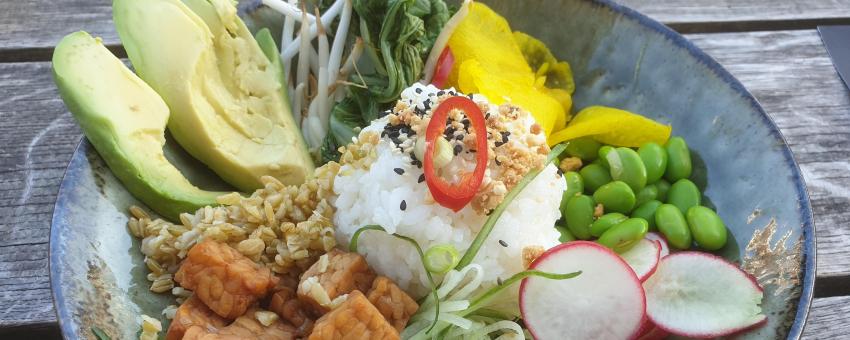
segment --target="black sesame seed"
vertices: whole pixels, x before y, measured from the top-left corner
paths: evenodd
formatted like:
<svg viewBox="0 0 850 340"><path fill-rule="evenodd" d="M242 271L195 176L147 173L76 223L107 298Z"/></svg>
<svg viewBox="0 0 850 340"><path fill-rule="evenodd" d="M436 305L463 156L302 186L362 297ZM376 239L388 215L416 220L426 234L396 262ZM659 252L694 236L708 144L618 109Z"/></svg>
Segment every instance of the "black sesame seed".
<svg viewBox="0 0 850 340"><path fill-rule="evenodd" d="M455 145L453 151L454 151L454 155L459 155L462 150L462 146L460 145Z"/></svg>
<svg viewBox="0 0 850 340"><path fill-rule="evenodd" d="M472 100L473 98L473 94L469 94L468 97L468 98Z"/></svg>
<svg viewBox="0 0 850 340"><path fill-rule="evenodd" d="M504 247L508 247L508 245L504 240L500 240L498 241L500 245Z"/></svg>
<svg viewBox="0 0 850 340"><path fill-rule="evenodd" d="M404 211L405 209L406 211L407 205L407 204L405 200L402 200L400 204L400 210Z"/></svg>
<svg viewBox="0 0 850 340"><path fill-rule="evenodd" d="M503 143L507 143L508 141L509 135L510 137L510 132L506 131L501 131L500 133L502 137L502 141Z"/></svg>
<svg viewBox="0 0 850 340"><path fill-rule="evenodd" d="M416 88L415 91L417 94L421 94L422 93L422 89L420 88Z"/></svg>
<svg viewBox="0 0 850 340"><path fill-rule="evenodd" d="M395 172L399 175L403 175L404 173L404 169L400 168L394 168L394 172Z"/></svg>
<svg viewBox="0 0 850 340"><path fill-rule="evenodd" d="M502 165L501 164L501 162L496 159L495 160L495 164L498 166Z"/></svg>
<svg viewBox="0 0 850 340"><path fill-rule="evenodd" d="M425 181L425 177L424 173L420 175L418 179L418 183L421 183Z"/></svg>
<svg viewBox="0 0 850 340"><path fill-rule="evenodd" d="M559 167L557 170L557 173L558 177L564 176L563 175L564 173L563 172Z"/></svg>
<svg viewBox="0 0 850 340"><path fill-rule="evenodd" d="M464 135L462 134L458 134L460 135L455 136L455 139L459 141L463 140L464 139Z"/></svg>
<svg viewBox="0 0 850 340"><path fill-rule="evenodd" d="M431 100L429 99L425 101L424 100L423 105L426 110L430 110L431 108Z"/></svg>
<svg viewBox="0 0 850 340"><path fill-rule="evenodd" d="M437 92L437 96L443 96L445 93L445 91L441 90Z"/></svg>

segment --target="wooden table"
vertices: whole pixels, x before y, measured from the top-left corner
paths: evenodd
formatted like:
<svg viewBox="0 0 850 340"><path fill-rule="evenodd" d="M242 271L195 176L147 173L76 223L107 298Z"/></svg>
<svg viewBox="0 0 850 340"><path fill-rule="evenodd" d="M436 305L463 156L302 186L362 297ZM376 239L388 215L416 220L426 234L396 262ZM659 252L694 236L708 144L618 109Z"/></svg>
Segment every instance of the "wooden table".
<svg viewBox="0 0 850 340"><path fill-rule="evenodd" d="M621 0L626 4L680 31L731 71L759 100L781 129L799 162L811 196L817 230L818 255L816 296L804 335L806 339L850 338L850 327L846 322L850 313L850 155L850 94L840 81L814 27L823 24L850 24L850 0ZM49 287L47 250L50 222L55 196L68 160L81 137L79 129L59 98L51 76L50 58L53 47L65 33L81 29L103 37L106 44L118 52L122 49L111 24L110 0L20 0L0 2L0 170L0 338L58 338L58 327Z"/></svg>

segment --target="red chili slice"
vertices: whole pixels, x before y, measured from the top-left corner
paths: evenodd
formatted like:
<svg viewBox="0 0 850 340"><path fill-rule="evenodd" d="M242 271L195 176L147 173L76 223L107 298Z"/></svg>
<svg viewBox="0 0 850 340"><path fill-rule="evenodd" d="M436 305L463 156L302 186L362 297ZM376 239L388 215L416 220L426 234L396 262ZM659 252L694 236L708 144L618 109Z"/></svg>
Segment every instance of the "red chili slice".
<svg viewBox="0 0 850 340"><path fill-rule="evenodd" d="M430 122L426 130L426 149L424 163L424 171L429 190L436 202L443 206L451 209L456 212L460 210L472 200L482 183L488 160L487 132L484 115L477 105L471 99L461 96L456 96L447 99L434 109ZM463 111L473 127L476 137L476 165L473 173L464 173L458 183L452 184L437 175L433 162L436 139L442 136L446 127L446 120L449 112L455 109Z"/></svg>
<svg viewBox="0 0 850 340"><path fill-rule="evenodd" d="M448 46L446 46L439 56L435 70L432 79L432 85L442 89L448 80L449 75L455 62L453 54Z"/></svg>

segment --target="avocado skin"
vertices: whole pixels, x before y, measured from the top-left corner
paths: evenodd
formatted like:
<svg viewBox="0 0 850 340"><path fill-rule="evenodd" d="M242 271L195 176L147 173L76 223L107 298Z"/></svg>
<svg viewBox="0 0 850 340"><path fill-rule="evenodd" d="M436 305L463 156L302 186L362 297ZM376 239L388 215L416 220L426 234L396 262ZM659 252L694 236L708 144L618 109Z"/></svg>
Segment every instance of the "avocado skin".
<svg viewBox="0 0 850 340"><path fill-rule="evenodd" d="M104 61L100 60L86 60L83 56L104 53L118 66L102 65L98 66L101 72L120 71L131 82L130 86L138 91L138 96L151 96L152 100L162 101L153 90L148 87L129 70L97 40L91 37L88 33L80 31L67 35L57 46L53 55L53 75L61 96L69 110L83 129L85 135L114 174L134 196L162 216L173 221L179 221L179 214L186 212L193 212L202 207L209 205L218 205L215 198L226 193L204 191L192 185L180 172L164 159L153 159L150 155L162 154L162 143L159 144L159 150L148 150L141 152L130 150L128 146L151 147L150 141L135 143L131 137L123 135L116 128L116 124L123 124L122 114L146 114L150 112L133 112L129 109L124 112L104 112L105 108L98 105L110 99L99 96L98 84L109 78L96 74L79 75L81 63ZM167 119L163 119L158 131L164 143L164 132ZM91 81L87 84L83 84L78 80L83 76L90 77ZM114 86L117 84L101 84L105 86ZM162 102L162 108L168 109ZM151 164L160 165L152 168Z"/></svg>

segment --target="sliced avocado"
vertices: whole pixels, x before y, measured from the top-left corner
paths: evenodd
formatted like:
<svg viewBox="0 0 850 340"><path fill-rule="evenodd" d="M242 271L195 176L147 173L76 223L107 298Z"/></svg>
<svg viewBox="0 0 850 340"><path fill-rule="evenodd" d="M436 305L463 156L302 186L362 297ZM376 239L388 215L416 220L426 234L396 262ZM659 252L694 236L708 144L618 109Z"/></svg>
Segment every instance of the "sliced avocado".
<svg viewBox="0 0 850 340"><path fill-rule="evenodd" d="M180 213L192 212L205 205L217 205L216 197L225 193L204 191L194 186L163 155L164 134L169 115L168 107L155 91L124 66L122 62L104 47L99 39L92 38L87 32L76 32L65 37L56 48L53 57L53 69L55 81L68 108L79 123L87 137L115 175L134 196L165 217L177 221Z"/></svg>
<svg viewBox="0 0 850 340"><path fill-rule="evenodd" d="M236 9L230 0L187 0L192 9L179 0L114 0L113 7L116 28L137 74L159 93L171 109L168 127L175 138L188 152L206 164L226 181L244 191L251 191L262 186L260 178L265 175L276 177L286 184L300 184L313 173L314 165L298 127L295 123L284 95L282 81L277 71L236 13Z"/></svg>

